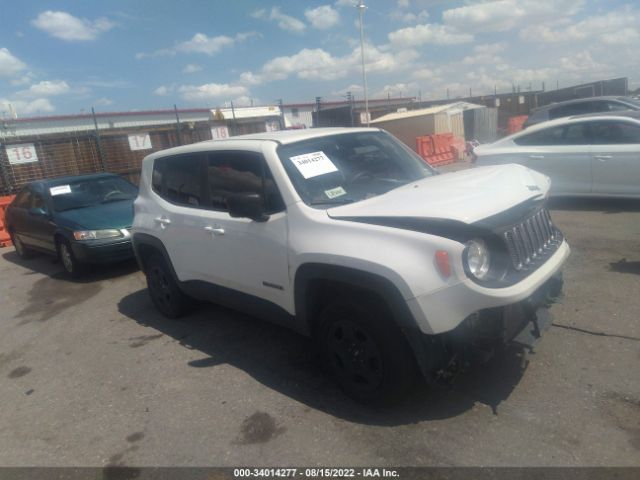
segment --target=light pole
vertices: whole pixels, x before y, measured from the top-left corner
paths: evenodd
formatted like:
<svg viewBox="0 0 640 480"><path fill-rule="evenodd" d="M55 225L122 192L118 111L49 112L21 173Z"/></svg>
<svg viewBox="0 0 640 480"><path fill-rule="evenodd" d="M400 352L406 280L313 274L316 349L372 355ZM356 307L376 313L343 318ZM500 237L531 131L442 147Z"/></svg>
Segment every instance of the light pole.
<svg viewBox="0 0 640 480"><path fill-rule="evenodd" d="M364 95L365 107L366 125L369 126L370 125L369 118L368 101L367 90L367 82L365 65L364 46L363 20L363 16L365 8L364 0L359 0L357 7L359 12L360 36L362 68Z"/></svg>

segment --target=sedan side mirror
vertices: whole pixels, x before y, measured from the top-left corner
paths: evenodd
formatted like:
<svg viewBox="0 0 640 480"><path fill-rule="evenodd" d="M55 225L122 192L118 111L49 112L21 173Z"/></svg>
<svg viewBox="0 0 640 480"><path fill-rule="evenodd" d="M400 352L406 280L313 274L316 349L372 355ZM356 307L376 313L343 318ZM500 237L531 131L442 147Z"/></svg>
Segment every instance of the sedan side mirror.
<svg viewBox="0 0 640 480"><path fill-rule="evenodd" d="M264 202L261 196L256 193L242 193L230 195L226 200L230 216L236 218L249 218L257 222L264 222L268 220L269 216L265 214Z"/></svg>
<svg viewBox="0 0 640 480"><path fill-rule="evenodd" d="M28 212L30 215L37 216L45 216L48 214L47 213L44 208L38 207L31 207L33 208L29 208Z"/></svg>

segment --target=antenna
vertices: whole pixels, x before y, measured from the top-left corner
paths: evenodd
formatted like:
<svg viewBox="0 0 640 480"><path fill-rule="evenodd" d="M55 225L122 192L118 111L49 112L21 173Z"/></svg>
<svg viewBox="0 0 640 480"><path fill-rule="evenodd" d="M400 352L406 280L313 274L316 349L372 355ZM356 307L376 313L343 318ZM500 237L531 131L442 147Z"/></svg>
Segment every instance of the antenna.
<svg viewBox="0 0 640 480"><path fill-rule="evenodd" d="M370 125L369 116L368 101L367 88L367 81L365 65L364 46L363 19L364 11L366 7L363 0L359 0L359 2L357 6L359 14L360 38L362 67L363 83L364 91L365 109L366 125L369 126Z"/></svg>

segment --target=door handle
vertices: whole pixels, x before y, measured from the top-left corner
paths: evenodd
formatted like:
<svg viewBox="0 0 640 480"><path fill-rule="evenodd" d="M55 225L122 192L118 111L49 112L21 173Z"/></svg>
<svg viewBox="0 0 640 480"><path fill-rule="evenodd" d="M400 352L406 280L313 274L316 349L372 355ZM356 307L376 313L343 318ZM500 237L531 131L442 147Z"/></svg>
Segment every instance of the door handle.
<svg viewBox="0 0 640 480"><path fill-rule="evenodd" d="M534 159L543 159L546 157L543 155L529 155L529 158Z"/></svg>
<svg viewBox="0 0 640 480"><path fill-rule="evenodd" d="M171 224L171 220L165 217L157 217L153 220L157 223L160 224L161 228L165 228L167 226Z"/></svg>
<svg viewBox="0 0 640 480"><path fill-rule="evenodd" d="M219 226L215 225L217 226L205 226L204 229L206 232L210 233L214 236L224 235L225 231L224 229Z"/></svg>
<svg viewBox="0 0 640 480"><path fill-rule="evenodd" d="M598 159L596 160L604 161L612 158L612 155L594 155L594 158Z"/></svg>

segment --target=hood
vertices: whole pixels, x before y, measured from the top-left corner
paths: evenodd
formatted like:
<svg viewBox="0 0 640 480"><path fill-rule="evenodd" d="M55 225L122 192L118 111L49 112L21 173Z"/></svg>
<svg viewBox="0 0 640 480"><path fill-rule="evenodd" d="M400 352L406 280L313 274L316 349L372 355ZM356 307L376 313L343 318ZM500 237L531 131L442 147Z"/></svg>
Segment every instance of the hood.
<svg viewBox="0 0 640 480"><path fill-rule="evenodd" d="M550 179L544 175L520 165L509 164L504 165L473 168L453 173L438 175L405 185L382 195L347 205L330 208L327 212L331 218L340 219L395 218L399 219L408 218L417 219L421 218L451 220L462 223L471 224L499 214L530 200L541 199L547 194L550 186Z"/></svg>
<svg viewBox="0 0 640 480"><path fill-rule="evenodd" d="M78 209L74 209L55 213L55 221L60 226L72 229L93 230L116 228L127 228L131 226L133 221L133 200L124 200L120 201L92 206Z"/></svg>

